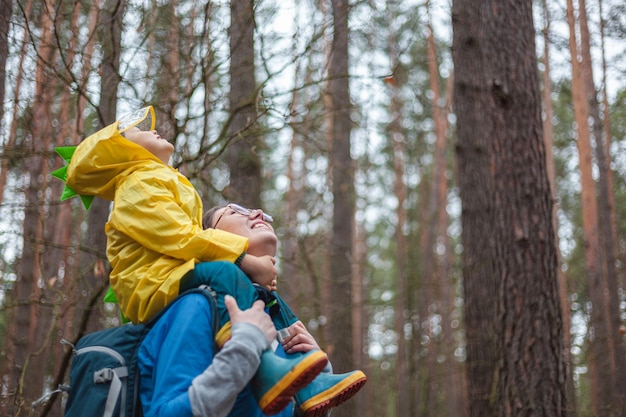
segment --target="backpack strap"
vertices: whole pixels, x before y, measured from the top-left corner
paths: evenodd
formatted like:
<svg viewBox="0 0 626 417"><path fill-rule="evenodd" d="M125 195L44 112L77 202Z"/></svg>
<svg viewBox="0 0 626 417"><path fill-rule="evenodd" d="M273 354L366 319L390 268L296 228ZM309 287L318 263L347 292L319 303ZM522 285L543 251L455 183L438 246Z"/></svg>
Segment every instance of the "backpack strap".
<svg viewBox="0 0 626 417"><path fill-rule="evenodd" d="M94 372L94 383L97 384L110 383L109 390L104 410L103 417L112 417L114 413L116 404L121 392L122 394L122 404L125 404L125 391L122 393L123 383L121 378L127 377L129 372L127 366L112 369L110 368L105 368ZM124 416L124 408L122 405L121 410L121 416Z"/></svg>

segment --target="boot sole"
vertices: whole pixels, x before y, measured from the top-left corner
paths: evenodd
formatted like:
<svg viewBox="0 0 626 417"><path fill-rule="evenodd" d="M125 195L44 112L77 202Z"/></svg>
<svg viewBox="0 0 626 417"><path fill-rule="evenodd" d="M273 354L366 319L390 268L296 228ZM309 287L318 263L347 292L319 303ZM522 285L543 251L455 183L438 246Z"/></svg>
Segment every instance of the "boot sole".
<svg viewBox="0 0 626 417"><path fill-rule="evenodd" d="M291 403L295 394L314 380L317 376L326 366L328 362L327 355L321 351L315 351L305 357L289 372L264 395L258 402L261 409L265 415L276 415Z"/></svg>
<svg viewBox="0 0 626 417"><path fill-rule="evenodd" d="M366 376L363 372L358 371L343 380L339 383L309 399L299 407L299 415L303 417L322 417L328 410L337 406L348 400L358 392L363 387L367 380Z"/></svg>

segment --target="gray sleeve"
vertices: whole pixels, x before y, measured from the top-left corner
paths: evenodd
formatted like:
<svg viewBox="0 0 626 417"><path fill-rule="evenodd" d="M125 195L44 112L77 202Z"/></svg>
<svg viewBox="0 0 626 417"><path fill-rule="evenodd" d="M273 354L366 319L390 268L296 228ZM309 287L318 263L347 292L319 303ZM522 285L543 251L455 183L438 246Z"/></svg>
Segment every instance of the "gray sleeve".
<svg viewBox="0 0 626 417"><path fill-rule="evenodd" d="M237 396L245 387L254 375L259 366L261 353L269 347L269 343L262 331L252 324L244 323L238 323L232 326L232 338L226 342L221 350L215 355L211 364L205 371L194 379L188 391L191 407L194 417L225 417L231 411Z"/></svg>

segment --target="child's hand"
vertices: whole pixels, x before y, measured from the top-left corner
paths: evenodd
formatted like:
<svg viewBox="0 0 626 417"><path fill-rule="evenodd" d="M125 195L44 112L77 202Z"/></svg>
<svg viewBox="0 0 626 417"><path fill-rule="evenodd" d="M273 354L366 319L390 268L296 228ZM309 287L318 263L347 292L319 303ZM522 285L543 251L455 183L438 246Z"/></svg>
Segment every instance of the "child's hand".
<svg viewBox="0 0 626 417"><path fill-rule="evenodd" d="M276 291L277 270L275 266L276 261L274 257L267 255L259 257L250 254L246 254L241 261L240 267L244 273L248 275L252 281L272 291Z"/></svg>
<svg viewBox="0 0 626 417"><path fill-rule="evenodd" d="M307 352L313 350L320 350L320 348L314 337L309 332L301 321L298 321L292 325L288 329L290 335L280 340L286 353L303 352Z"/></svg>

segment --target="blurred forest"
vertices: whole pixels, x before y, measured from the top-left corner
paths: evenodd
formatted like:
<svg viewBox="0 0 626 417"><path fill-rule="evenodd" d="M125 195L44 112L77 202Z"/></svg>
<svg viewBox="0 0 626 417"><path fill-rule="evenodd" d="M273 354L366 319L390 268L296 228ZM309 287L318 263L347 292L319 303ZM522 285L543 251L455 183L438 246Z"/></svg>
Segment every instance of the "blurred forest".
<svg viewBox="0 0 626 417"><path fill-rule="evenodd" d="M626 119L626 4L617 0L541 0L366 1L58 0L0 0L0 416L62 416L65 396L51 392L68 380L71 354L59 340L77 341L83 334L119 324L118 309L102 300L109 285L104 230L110 203L97 198L87 212L77 198L60 202L63 184L49 174L63 164L53 147L75 144L128 111L151 104L156 108L158 132L176 145L172 165L191 179L207 208L230 201L271 213L280 243L278 288L329 355L337 372L358 368L368 373L368 382L355 399L333 411L333 417L626 416L626 210Z"/></svg>

